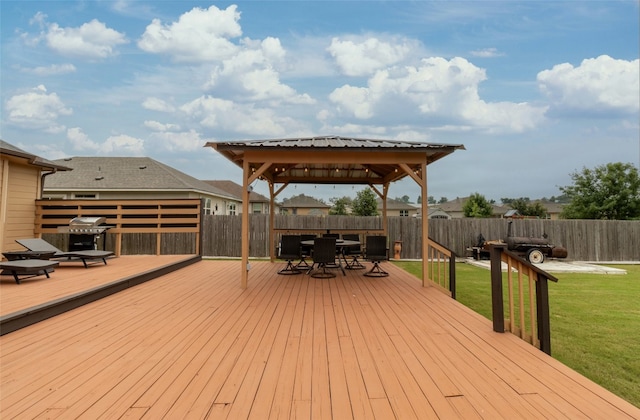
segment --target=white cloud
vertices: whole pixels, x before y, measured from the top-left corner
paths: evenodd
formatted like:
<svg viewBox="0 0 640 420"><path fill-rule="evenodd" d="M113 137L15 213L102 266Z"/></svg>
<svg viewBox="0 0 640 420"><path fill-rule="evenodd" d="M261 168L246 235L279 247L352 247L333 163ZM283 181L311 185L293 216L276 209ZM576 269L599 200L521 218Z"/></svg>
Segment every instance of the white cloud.
<svg viewBox="0 0 640 420"><path fill-rule="evenodd" d="M269 101L273 103L282 102L298 104L311 104L315 102L308 94L298 94L294 89L280 81L280 76L276 69L284 60L286 53L278 39L269 37L262 41L243 40L243 49L238 51L236 55L223 61L221 66L212 71L209 81L204 85L204 90L222 89L233 94L242 100Z"/></svg>
<svg viewBox="0 0 640 420"><path fill-rule="evenodd" d="M159 98L153 97L148 97L143 101L142 106L146 109L162 112L171 112L175 111L175 107L163 100Z"/></svg>
<svg viewBox="0 0 640 420"><path fill-rule="evenodd" d="M60 116L71 115L73 112L71 108L66 107L56 93L47 93L47 89L44 85L40 85L26 93L15 95L7 100L5 108L8 115L8 121L23 128L29 128L43 130L50 132L59 132L64 130L64 126L60 125L57 121Z"/></svg>
<svg viewBox="0 0 640 420"><path fill-rule="evenodd" d="M129 43L125 35L113 29L107 28L105 24L95 19L76 28L71 27L63 28L55 23L50 24L44 37L49 47L60 54L67 56L78 57L82 57L92 59L105 58L116 54L115 47L122 44Z"/></svg>
<svg viewBox="0 0 640 420"><path fill-rule="evenodd" d="M337 38L333 38L330 46L326 49L334 58L338 66L343 73L349 76L360 76L369 75L378 70L395 64L403 60L415 46L416 42L405 40L393 43L385 42L373 37L361 41L359 40L341 40Z"/></svg>
<svg viewBox="0 0 640 420"><path fill-rule="evenodd" d="M257 108L252 105L238 104L231 101L207 96L202 96L182 106L180 110L197 121L204 127L228 130L249 135L280 136L288 132L296 125L292 119L287 117L280 117L270 108Z"/></svg>
<svg viewBox="0 0 640 420"><path fill-rule="evenodd" d="M479 84L486 79L485 71L462 58L457 57L450 60L437 57L422 59L420 66L394 67L376 72L369 80L366 87L346 85L333 91L329 98L342 110L348 112L358 119L391 118L398 123L409 121L424 124L425 119L440 120L440 124L452 121L459 125L472 125L485 130L494 131L520 131L532 128L542 119L545 108L537 108L525 103L487 103L480 99L478 91Z"/></svg>
<svg viewBox="0 0 640 420"><path fill-rule="evenodd" d="M76 72L76 67L72 64L63 64L59 65L54 64L47 66L42 66L31 68L20 68L20 72L21 71L29 73L39 76L61 75Z"/></svg>
<svg viewBox="0 0 640 420"><path fill-rule="evenodd" d="M120 156L141 156L144 152L144 140L126 135L116 135L108 137L103 143L99 143L90 139L88 135L83 132L81 128L75 127L67 130L67 138L71 143L73 149L82 152L89 152L108 155L113 154Z"/></svg>
<svg viewBox="0 0 640 420"><path fill-rule="evenodd" d="M108 137L104 143L100 147L100 152L106 154L112 154L134 156L141 156L144 152L144 140L122 134L120 135L112 136Z"/></svg>
<svg viewBox="0 0 640 420"><path fill-rule="evenodd" d="M492 58L502 56L504 56L504 54L499 52L496 48L492 47L491 48L487 48L478 50L471 51L471 55L476 57L485 58Z"/></svg>
<svg viewBox="0 0 640 420"><path fill-rule="evenodd" d="M155 121L149 120L145 120L144 123L145 127L149 128L150 130L159 132L172 131L176 131L180 130L180 126L176 124L165 124Z"/></svg>
<svg viewBox="0 0 640 420"><path fill-rule="evenodd" d="M72 145L73 150L84 151L92 151L94 152L99 150L99 145L95 142L90 139L79 127L75 127L67 130L67 137L70 141Z"/></svg>
<svg viewBox="0 0 640 420"><path fill-rule="evenodd" d="M192 129L186 132L160 132L152 134L150 138L151 141L154 145L154 149L160 148L166 150L174 152L195 152L193 151L201 150L206 141L202 139L199 133Z"/></svg>
<svg viewBox="0 0 640 420"><path fill-rule="evenodd" d="M637 113L640 107L640 60L627 61L614 59L606 55L595 58L583 60L580 66L575 67L568 63L556 65L550 70L545 70L539 73L537 77L539 87L551 100L553 109L561 112L618 113Z"/></svg>
<svg viewBox="0 0 640 420"><path fill-rule="evenodd" d="M195 8L181 16L177 21L168 25L164 24L158 19L153 19L138 42L139 48L150 53L165 54L172 56L176 61L191 62L198 62L220 60L230 57L235 54L239 48L227 38L239 37L242 33L239 23L240 15L235 4L222 11L215 6L211 6L207 9Z"/></svg>

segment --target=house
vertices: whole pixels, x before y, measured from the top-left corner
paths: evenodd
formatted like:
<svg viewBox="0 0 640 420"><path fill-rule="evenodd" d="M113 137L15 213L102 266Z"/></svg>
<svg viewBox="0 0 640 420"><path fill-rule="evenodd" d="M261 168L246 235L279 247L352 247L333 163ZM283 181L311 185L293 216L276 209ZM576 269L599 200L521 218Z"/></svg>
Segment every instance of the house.
<svg viewBox="0 0 640 420"><path fill-rule="evenodd" d="M299 195L284 199L280 205L280 210L282 214L297 215L328 215L331 206L321 201L303 194L299 194Z"/></svg>
<svg viewBox="0 0 640 420"><path fill-rule="evenodd" d="M53 162L59 165L66 165L74 170L67 172L58 172L48 177L44 185L43 198L62 199L163 199L202 198L204 214L231 215L240 214L242 207L242 198L197 179L148 157L73 157Z"/></svg>
<svg viewBox="0 0 640 420"><path fill-rule="evenodd" d="M539 204L546 209L546 214L543 218L554 220L558 220L563 209L564 204L554 202L547 200L543 199L541 200L537 200L531 201L531 205ZM503 218L527 218L527 216L521 216L518 211L509 207L505 207L508 209L502 215Z"/></svg>
<svg viewBox="0 0 640 420"><path fill-rule="evenodd" d="M429 207L428 212L428 218L431 219L451 219L451 216L437 207ZM412 217L416 217L418 218L422 217L421 213L418 211L417 213L412 215Z"/></svg>
<svg viewBox="0 0 640 420"><path fill-rule="evenodd" d="M553 220L558 220L565 204L563 204L551 201L544 199L532 201L532 204L540 203L547 211L547 218Z"/></svg>
<svg viewBox="0 0 640 420"><path fill-rule="evenodd" d="M258 214L269 214L270 208L270 200L266 197L254 191L250 191L249 198L249 213ZM242 197L242 186L230 180L206 180L203 181L213 186L219 190L226 192L241 199Z"/></svg>
<svg viewBox="0 0 640 420"><path fill-rule="evenodd" d="M444 212L450 216L450 218L464 218L464 204L468 201L470 197L464 197L458 198L446 202L433 205L432 206ZM492 204L493 217L500 217L509 209L504 207Z"/></svg>
<svg viewBox="0 0 640 420"><path fill-rule="evenodd" d="M60 173L71 170L65 165L44 159L16 147L0 139L0 252L14 251L24 249L14 241L21 238L31 238L35 236L35 200L42 198L42 184L45 178L55 173Z"/></svg>
<svg viewBox="0 0 640 420"><path fill-rule="evenodd" d="M416 216L419 212L419 208L412 204L402 201L394 199L387 198L387 216ZM380 211L382 208L382 201L379 197L376 201L377 201L377 206Z"/></svg>

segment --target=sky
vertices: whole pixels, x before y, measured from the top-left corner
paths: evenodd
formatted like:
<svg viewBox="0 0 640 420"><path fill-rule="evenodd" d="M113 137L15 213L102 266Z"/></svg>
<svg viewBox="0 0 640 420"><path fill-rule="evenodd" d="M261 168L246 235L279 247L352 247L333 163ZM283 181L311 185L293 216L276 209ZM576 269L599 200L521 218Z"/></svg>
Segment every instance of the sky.
<svg viewBox="0 0 640 420"><path fill-rule="evenodd" d="M201 180L228 179L242 184L241 169L204 144L208 142L323 136L337 136L465 145L462 149L428 166L428 194L436 199L464 197L477 193L497 202L502 198L546 198L561 195L559 187L572 185L571 173L617 161L640 166L640 52L639 1L296 1L203 2L199 1L1 1L1 116L0 139L49 160L78 156L143 156L152 158ZM288 186L277 199L304 193L329 202L333 197L354 196L363 186L296 186ZM421 189L409 177L390 186L389 198L408 196L415 203ZM258 183L254 189L268 196L268 186Z"/></svg>

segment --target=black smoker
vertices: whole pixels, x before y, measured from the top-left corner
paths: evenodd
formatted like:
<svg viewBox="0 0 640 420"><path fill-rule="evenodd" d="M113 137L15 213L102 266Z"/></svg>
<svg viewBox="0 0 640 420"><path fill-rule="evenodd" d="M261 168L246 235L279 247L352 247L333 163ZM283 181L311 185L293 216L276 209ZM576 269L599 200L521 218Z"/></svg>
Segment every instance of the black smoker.
<svg viewBox="0 0 640 420"><path fill-rule="evenodd" d="M68 226L63 226L57 228L59 233L69 233L69 251L93 250L97 249L100 235L113 226L103 225L106 221L106 217L76 217L70 221ZM105 248L106 235L104 236L102 248Z"/></svg>

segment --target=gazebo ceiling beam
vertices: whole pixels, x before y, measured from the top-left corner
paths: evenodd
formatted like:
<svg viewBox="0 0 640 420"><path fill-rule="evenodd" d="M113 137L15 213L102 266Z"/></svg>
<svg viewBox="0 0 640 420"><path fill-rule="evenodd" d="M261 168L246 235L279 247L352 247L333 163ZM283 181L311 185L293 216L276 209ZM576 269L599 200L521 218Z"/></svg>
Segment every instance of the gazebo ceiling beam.
<svg viewBox="0 0 640 420"><path fill-rule="evenodd" d="M425 161L425 155L424 151L421 153L416 151L404 152L393 152L379 151L375 152L367 151L360 151L355 155L351 149L350 153L337 151L327 151L313 150L306 153L303 151L282 150L277 152L266 151L247 151L241 160L251 163L260 163L268 161L280 164L312 164L316 163L323 164L351 164L358 163L370 165L379 164L390 164L394 165L398 162L403 162L409 164L419 164Z"/></svg>
<svg viewBox="0 0 640 420"><path fill-rule="evenodd" d="M272 182L277 184L281 183L304 184L379 184L383 184L384 182L383 178L362 177L309 177L308 179L296 177L279 176L281 177L274 177Z"/></svg>

